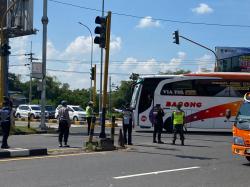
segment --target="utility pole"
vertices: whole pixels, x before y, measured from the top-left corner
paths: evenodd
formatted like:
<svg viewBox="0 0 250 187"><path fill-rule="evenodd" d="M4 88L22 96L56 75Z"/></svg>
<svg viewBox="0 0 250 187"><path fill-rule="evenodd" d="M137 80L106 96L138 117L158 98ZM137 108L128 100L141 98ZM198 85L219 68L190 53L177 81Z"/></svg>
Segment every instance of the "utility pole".
<svg viewBox="0 0 250 187"><path fill-rule="evenodd" d="M29 89L29 104L31 104L32 98L32 72L33 60L39 60L37 58L33 58L34 53L32 53L32 40L31 43L31 48L30 53L24 55L27 56L31 56L28 58L30 61L30 74Z"/></svg>
<svg viewBox="0 0 250 187"><path fill-rule="evenodd" d="M46 129L45 118L45 113L46 95L46 59L47 41L47 26L48 22L47 11L47 0L43 0L43 16L41 20L43 25L43 39L42 48L43 46L42 53L42 85L41 102L41 121L40 128L42 129Z"/></svg>
<svg viewBox="0 0 250 187"><path fill-rule="evenodd" d="M111 120L111 115L112 117L111 112L112 108L111 110L112 101L111 103L112 96L111 93L112 95L112 89L111 76L109 78L109 108L110 122Z"/></svg>

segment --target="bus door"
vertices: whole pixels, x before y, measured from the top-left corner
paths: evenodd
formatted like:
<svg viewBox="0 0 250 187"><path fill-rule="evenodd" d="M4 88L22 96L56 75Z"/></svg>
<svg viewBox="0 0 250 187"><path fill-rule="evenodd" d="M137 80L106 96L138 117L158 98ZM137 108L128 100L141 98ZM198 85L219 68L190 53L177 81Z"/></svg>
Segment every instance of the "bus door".
<svg viewBox="0 0 250 187"><path fill-rule="evenodd" d="M164 126L163 126L166 131L168 132L172 132L173 130L172 118L172 114L173 110L169 107L165 107L167 108L163 108L164 112L164 116L163 120L164 122Z"/></svg>

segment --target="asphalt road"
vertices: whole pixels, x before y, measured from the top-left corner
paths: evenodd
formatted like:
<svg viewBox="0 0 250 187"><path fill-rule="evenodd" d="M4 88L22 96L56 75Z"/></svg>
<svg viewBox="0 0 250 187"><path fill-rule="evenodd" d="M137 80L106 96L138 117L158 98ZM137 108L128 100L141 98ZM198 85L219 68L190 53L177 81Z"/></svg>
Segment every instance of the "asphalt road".
<svg viewBox="0 0 250 187"><path fill-rule="evenodd" d="M238 157L231 155L231 146L232 136L223 134L203 134L195 133L186 135L186 139L185 146L179 145L180 141L177 141L177 145L170 145L172 134L163 134L163 140L166 144L152 144L152 134L150 133L140 132L142 133L134 133L133 138L134 145L125 150L113 151L114 152L83 153L67 155L32 158L21 158L14 160L0 160L0 187L91 187L173 187L199 187L203 186L220 187L249 186L249 162L243 158ZM15 143L15 146L20 146L29 140L32 141L31 145L42 142L53 147L57 139L56 135L31 135L29 136L10 137L10 142ZM71 145L81 146L81 141L85 138L84 133L73 133L70 138ZM19 144L14 142L18 142L16 138L19 138Z"/></svg>

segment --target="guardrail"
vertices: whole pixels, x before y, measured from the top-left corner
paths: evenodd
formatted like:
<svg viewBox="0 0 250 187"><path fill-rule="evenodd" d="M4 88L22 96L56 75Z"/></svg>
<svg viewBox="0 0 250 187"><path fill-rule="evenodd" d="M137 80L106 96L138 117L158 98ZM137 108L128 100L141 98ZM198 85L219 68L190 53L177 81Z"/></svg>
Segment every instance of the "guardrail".
<svg viewBox="0 0 250 187"><path fill-rule="evenodd" d="M71 121L71 124L78 125L83 125L88 123L85 121ZM58 123L58 120L56 119L46 119L45 122L48 123ZM28 123L28 118L15 118L15 121L27 121ZM111 127L112 123L108 121L105 124L106 127ZM30 122L39 122L42 120L38 119L31 119ZM96 125L100 125L99 117L98 119L97 117ZM116 128L118 125L116 122L115 124Z"/></svg>

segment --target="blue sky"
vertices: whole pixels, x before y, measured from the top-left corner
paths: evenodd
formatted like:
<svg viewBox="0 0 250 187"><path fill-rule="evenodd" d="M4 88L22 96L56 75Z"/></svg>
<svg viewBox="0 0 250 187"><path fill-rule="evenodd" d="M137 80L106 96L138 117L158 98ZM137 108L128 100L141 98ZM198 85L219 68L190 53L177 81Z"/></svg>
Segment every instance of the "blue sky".
<svg viewBox="0 0 250 187"><path fill-rule="evenodd" d="M133 73L148 74L155 74L169 70L183 69L195 72L201 71L202 68L213 69L214 61L214 55L210 52L180 38L180 45L174 44L172 33L178 29L180 34L213 49L217 46L240 47L250 47L250 39L249 35L250 27L250 21L249 0L243 0L239 1L233 0L209 0L205 1L191 0L113 0L105 0L105 11L112 10L110 67L109 70L112 78L112 82L118 85L121 80L128 80L129 74ZM77 23L80 21L89 27L94 34L95 23L94 22L96 16L102 13L99 11L89 10L85 8L101 10L102 0L73 0L69 1L63 0L48 0L48 16L49 20L48 29L48 51L47 74L55 76L62 82L69 83L72 89L79 88L86 88L90 87L89 73L79 73L52 71L50 70L60 70L84 72L89 72L90 66L90 60L91 38L88 30ZM12 47L11 54L23 54L30 51L30 43L32 40L34 56L41 59L42 43L42 26L41 22L43 2L42 0L34 0L34 27L40 31L35 35L11 39L10 43ZM10 66L10 72L18 73L22 75L23 80L27 80L28 68L24 66ZM249 27L241 27L211 26L200 24L177 23L171 21L176 21L198 23L208 23L226 25L249 25ZM97 65L97 72L100 72L100 51L99 47L95 45L93 63ZM13 57L10 58L10 65L20 64L21 65L27 63L27 57L23 56ZM132 16L117 15L119 14L133 15Z"/></svg>

